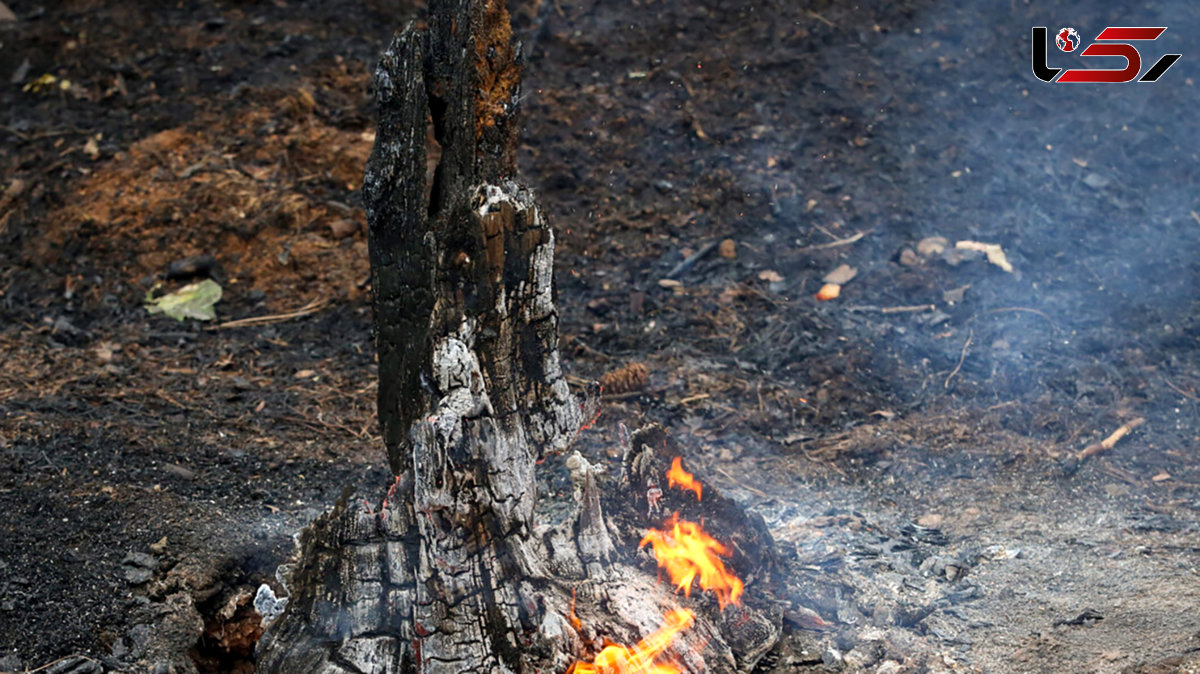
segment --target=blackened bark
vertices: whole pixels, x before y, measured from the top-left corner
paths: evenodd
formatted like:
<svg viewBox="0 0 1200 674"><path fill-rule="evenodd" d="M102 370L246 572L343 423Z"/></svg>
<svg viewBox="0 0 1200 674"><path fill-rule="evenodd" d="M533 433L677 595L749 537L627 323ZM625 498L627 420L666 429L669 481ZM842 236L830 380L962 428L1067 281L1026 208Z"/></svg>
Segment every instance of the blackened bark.
<svg viewBox="0 0 1200 674"><path fill-rule="evenodd" d="M657 583L654 562L636 553L640 529L652 522L625 485L604 498L602 471L576 455L570 461L578 502L575 519L555 527L535 526L536 460L569 447L590 414L570 393L559 364L553 273L554 235L529 192L514 182L519 66L502 0L434 0L430 6L427 32L406 28L387 49L374 76L381 118L364 183L379 358L379 415L394 483L376 511L365 499L347 497L303 533L299 560L290 577L291 603L259 644L259 671L284 673L560 672L607 637L635 642L654 630L677 600L670 587ZM681 646L688 671L746 671L778 634L778 612L745 607L728 626L710 605L712 619L699 619ZM428 124L441 150L431 186L425 183ZM568 619L576 593L582 626ZM619 514L621 525L609 523L606 507ZM659 462L641 461L638 466L659 471ZM763 628L734 639L746 625Z"/></svg>

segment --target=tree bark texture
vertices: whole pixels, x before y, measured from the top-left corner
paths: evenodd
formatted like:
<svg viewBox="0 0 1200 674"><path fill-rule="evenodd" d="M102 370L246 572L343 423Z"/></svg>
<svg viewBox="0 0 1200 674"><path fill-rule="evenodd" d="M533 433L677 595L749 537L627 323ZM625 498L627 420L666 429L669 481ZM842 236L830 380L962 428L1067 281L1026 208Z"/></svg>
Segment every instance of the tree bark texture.
<svg viewBox="0 0 1200 674"><path fill-rule="evenodd" d="M656 579L656 563L636 546L647 525L662 519L645 491L661 478L673 451L659 429L644 430L630 439L625 465L607 472L574 453L569 460L577 501L574 517L555 525L535 523L536 463L546 454L566 451L592 415L593 399L577 400L569 391L559 364L553 273L553 234L529 192L514 182L519 67L503 3L492 0L434 0L424 32L409 26L392 41L374 74L380 124L365 180L379 370L379 415L394 482L383 499L348 495L301 534L299 560L289 576L290 603L258 645L259 671L353 673L563 672L579 656L595 652L603 637L633 643L658 627L665 612L685 600ZM769 600L722 612L693 595L699 618L678 651L690 671L748 671L779 635L780 611ZM776 568L767 530L719 496L704 505L737 552L733 563L753 584ZM426 182L428 158L441 151L431 183Z"/></svg>

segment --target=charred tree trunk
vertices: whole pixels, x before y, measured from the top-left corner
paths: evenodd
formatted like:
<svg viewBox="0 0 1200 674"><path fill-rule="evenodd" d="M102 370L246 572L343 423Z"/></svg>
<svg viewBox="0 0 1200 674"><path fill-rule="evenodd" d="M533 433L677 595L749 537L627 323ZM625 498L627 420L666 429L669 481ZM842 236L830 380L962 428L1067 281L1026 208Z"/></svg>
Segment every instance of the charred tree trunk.
<svg viewBox="0 0 1200 674"><path fill-rule="evenodd" d="M644 495L670 459L666 438L636 434L623 472L609 481L578 454L570 460L579 505L573 522L539 526L533 521L538 456L568 449L590 414L569 392L559 365L553 275L553 234L528 191L513 182L519 69L503 2L492 0L432 1L426 32L408 26L389 46L374 76L381 120L365 180L380 378L379 415L395 481L377 510L360 497L346 498L302 534L300 559L290 575L290 604L259 644L260 672L562 672L601 635L637 641L658 626L666 609L683 600L656 581L654 561L637 553L637 542L657 506ZM691 671L746 671L779 634L779 610L765 603L740 608L735 618L698 619L687 648ZM772 569L770 540L760 522L748 521L739 509L728 533L745 569ZM426 180L429 124L441 155L429 185ZM582 624L572 620L575 589Z"/></svg>

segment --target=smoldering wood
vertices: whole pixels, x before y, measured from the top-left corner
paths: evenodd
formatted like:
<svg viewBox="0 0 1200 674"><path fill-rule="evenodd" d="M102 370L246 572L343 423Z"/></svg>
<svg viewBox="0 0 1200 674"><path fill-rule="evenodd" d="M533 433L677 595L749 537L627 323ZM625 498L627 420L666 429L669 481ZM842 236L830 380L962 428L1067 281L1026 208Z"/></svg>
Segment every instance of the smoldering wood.
<svg viewBox="0 0 1200 674"><path fill-rule="evenodd" d="M380 124L365 180L380 383L378 405L388 459L397 479L384 496L348 494L302 533L298 562L289 576L290 602L259 643L259 672L563 672L578 658L593 655L606 639L632 644L659 627L666 612L684 603L697 611L697 620L674 651L689 672L748 672L780 636L782 610L769 592L779 565L766 527L710 488L701 504L667 490L660 504L699 519L734 550L731 565L748 585L744 604L722 610L701 592L686 600L657 578L657 564L637 545L647 527L661 524L664 513L647 503L647 485L664 482L666 467L679 450L659 428L646 428L630 437L623 465L605 468L574 454L569 461L577 501L573 518L554 524L534 522L535 468L542 455L567 451L594 412L598 389L579 400L569 390L558 359L552 231L529 191L514 182L519 65L502 2L449 0L430 4L427 32L409 26L394 38L374 74ZM425 182L429 123L441 152L431 185Z"/></svg>

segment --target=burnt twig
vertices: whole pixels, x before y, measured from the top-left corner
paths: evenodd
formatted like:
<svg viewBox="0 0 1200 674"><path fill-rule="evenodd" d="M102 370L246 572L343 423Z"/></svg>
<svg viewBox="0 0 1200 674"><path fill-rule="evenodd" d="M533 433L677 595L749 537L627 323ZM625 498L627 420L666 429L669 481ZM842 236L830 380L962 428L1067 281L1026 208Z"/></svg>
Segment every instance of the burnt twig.
<svg viewBox="0 0 1200 674"><path fill-rule="evenodd" d="M1111 434L1099 442L1086 447L1075 456L1081 462L1098 453L1112 448L1117 442L1134 429L1144 424L1146 419L1138 417L1122 425Z"/></svg>
<svg viewBox="0 0 1200 674"><path fill-rule="evenodd" d="M703 246L698 250L683 260L667 273L663 278L674 280L686 272L699 261L716 249L719 244L719 240L713 240Z"/></svg>
<svg viewBox="0 0 1200 674"><path fill-rule="evenodd" d="M970 330L967 338L963 345L960 355L960 359L955 367L947 377L944 382L944 387L949 388L950 382L958 373L962 367L969 348L973 340L973 330Z"/></svg>

